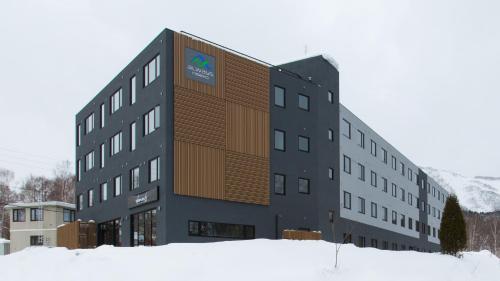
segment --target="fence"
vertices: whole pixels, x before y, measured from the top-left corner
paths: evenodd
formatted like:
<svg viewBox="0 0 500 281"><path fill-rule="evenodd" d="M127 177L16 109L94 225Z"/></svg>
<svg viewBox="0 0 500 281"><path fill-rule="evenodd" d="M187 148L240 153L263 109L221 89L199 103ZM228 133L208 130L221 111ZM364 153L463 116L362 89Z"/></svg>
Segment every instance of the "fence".
<svg viewBox="0 0 500 281"><path fill-rule="evenodd" d="M298 240L321 240L322 236L320 231L313 231L293 230L283 230L283 231L282 235L283 239Z"/></svg>
<svg viewBox="0 0 500 281"><path fill-rule="evenodd" d="M97 243L96 231L96 227L95 223L91 222L86 222L77 221L58 227L57 232L57 247L65 247L69 249L78 249L95 248Z"/></svg>

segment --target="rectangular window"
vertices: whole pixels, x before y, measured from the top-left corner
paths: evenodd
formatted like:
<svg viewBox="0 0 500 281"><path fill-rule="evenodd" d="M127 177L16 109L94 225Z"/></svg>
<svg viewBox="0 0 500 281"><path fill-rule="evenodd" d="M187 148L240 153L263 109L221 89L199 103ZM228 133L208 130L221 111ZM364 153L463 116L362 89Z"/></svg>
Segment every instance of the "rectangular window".
<svg viewBox="0 0 500 281"><path fill-rule="evenodd" d="M113 183L114 183L113 187L113 191L114 197L116 197L122 194L122 179L121 175L115 177Z"/></svg>
<svg viewBox="0 0 500 281"><path fill-rule="evenodd" d="M75 221L75 211L73 210L67 209L63 209L63 221L66 222L71 222Z"/></svg>
<svg viewBox="0 0 500 281"><path fill-rule="evenodd" d="M387 164L388 159L386 158L388 158L387 154L387 150L386 150L383 148L381 148L383 157L383 163Z"/></svg>
<svg viewBox="0 0 500 281"><path fill-rule="evenodd" d="M383 216L382 220L387 222L388 220L388 209L386 207L382 207L383 211Z"/></svg>
<svg viewBox="0 0 500 281"><path fill-rule="evenodd" d="M400 162L401 171L401 175L404 176L405 176L405 166L403 162Z"/></svg>
<svg viewBox="0 0 500 281"><path fill-rule="evenodd" d="M285 195L286 193L286 176L282 174L274 174L274 193L280 195Z"/></svg>
<svg viewBox="0 0 500 281"><path fill-rule="evenodd" d="M388 182L387 178L382 177L383 183L383 192L386 192L387 194L388 190Z"/></svg>
<svg viewBox="0 0 500 281"><path fill-rule="evenodd" d="M365 199L361 197L358 197L358 203L359 209L358 207L358 212L362 214L365 214Z"/></svg>
<svg viewBox="0 0 500 281"><path fill-rule="evenodd" d="M13 222L25 222L25 209L13 209Z"/></svg>
<svg viewBox="0 0 500 281"><path fill-rule="evenodd" d="M87 205L89 207L93 207L94 203L94 191L95 190L91 189L87 192L88 194L88 198L87 196L88 200Z"/></svg>
<svg viewBox="0 0 500 281"><path fill-rule="evenodd" d="M350 193L346 191L344 191L343 198L344 204L344 208L349 209L351 209L351 193Z"/></svg>
<svg viewBox="0 0 500 281"><path fill-rule="evenodd" d="M160 127L160 106L156 106L156 107L148 112L148 113L144 114L144 136L148 135L152 133L157 129Z"/></svg>
<svg viewBox="0 0 500 281"><path fill-rule="evenodd" d="M79 123L77 126L77 139L76 137L77 143L76 142L77 146L77 147L81 145L81 126Z"/></svg>
<svg viewBox="0 0 500 281"><path fill-rule="evenodd" d="M433 237L436 237L436 228L435 227L431 228L433 229Z"/></svg>
<svg viewBox="0 0 500 281"><path fill-rule="evenodd" d="M255 226L251 225L234 224L222 223L209 222L195 221L188 221L188 234L191 236L214 237L218 238L241 239L255 239Z"/></svg>
<svg viewBox="0 0 500 281"><path fill-rule="evenodd" d="M432 211L433 217L436 217L436 208L434 207L432 207Z"/></svg>
<svg viewBox="0 0 500 281"><path fill-rule="evenodd" d="M408 203L409 205L413 205L413 197L412 193L408 192Z"/></svg>
<svg viewBox="0 0 500 281"><path fill-rule="evenodd" d="M134 151L136 148L136 122L133 122L130 126L130 151Z"/></svg>
<svg viewBox="0 0 500 281"><path fill-rule="evenodd" d="M130 80L130 103L131 105L135 104L136 100L136 76L133 76Z"/></svg>
<svg viewBox="0 0 500 281"><path fill-rule="evenodd" d="M330 180L333 180L334 178L334 169L332 168L328 168L328 176Z"/></svg>
<svg viewBox="0 0 500 281"><path fill-rule="evenodd" d="M396 184L393 183L392 186L392 195L393 197L397 197L397 188Z"/></svg>
<svg viewBox="0 0 500 281"><path fill-rule="evenodd" d="M328 129L328 139L329 141L333 141L333 137L334 139L333 134L333 130L332 129Z"/></svg>
<svg viewBox="0 0 500 281"><path fill-rule="evenodd" d="M85 159L85 171L89 171L89 170L93 169L94 165L94 151L89 152L91 153L86 154Z"/></svg>
<svg viewBox="0 0 500 281"><path fill-rule="evenodd" d="M30 246L43 246L44 244L44 236L42 235L33 235L31 236L30 237Z"/></svg>
<svg viewBox="0 0 500 281"><path fill-rule="evenodd" d="M285 108L286 104L285 95L285 89L281 87L277 86L275 86L274 89L274 105L280 107Z"/></svg>
<svg viewBox="0 0 500 281"><path fill-rule="evenodd" d="M408 180L411 181L413 180L413 172L409 167L408 169Z"/></svg>
<svg viewBox="0 0 500 281"><path fill-rule="evenodd" d="M107 201L108 197L108 187L107 183L102 183L100 186L100 202L102 202Z"/></svg>
<svg viewBox="0 0 500 281"><path fill-rule="evenodd" d="M359 236L358 239L358 247L361 247L362 248L366 246L365 240L367 239L363 236Z"/></svg>
<svg viewBox="0 0 500 281"><path fill-rule="evenodd" d="M345 119L343 119L342 134L348 138L350 139L351 137L351 126L350 122L349 122Z"/></svg>
<svg viewBox="0 0 500 281"><path fill-rule="evenodd" d="M285 132L277 129L275 129L274 132L274 149L282 151L285 151Z"/></svg>
<svg viewBox="0 0 500 281"><path fill-rule="evenodd" d="M144 87L148 86L150 84L157 78L160 76L160 55L158 54L154 59L147 63L144 67Z"/></svg>
<svg viewBox="0 0 500 281"><path fill-rule="evenodd" d="M158 157L149 161L149 181L150 183L156 181L160 179L160 158Z"/></svg>
<svg viewBox="0 0 500 281"><path fill-rule="evenodd" d="M85 134L88 134L93 131L94 127L94 113L91 113L85 120Z"/></svg>
<svg viewBox="0 0 500 281"><path fill-rule="evenodd" d="M123 94L122 93L122 89L120 88L111 96L110 101L110 109L111 114L112 114L119 110L122 106L122 98Z"/></svg>
<svg viewBox="0 0 500 281"><path fill-rule="evenodd" d="M377 187L377 176L376 172L372 171L371 172L371 184L373 187Z"/></svg>
<svg viewBox="0 0 500 281"><path fill-rule="evenodd" d="M358 130L358 145L363 148L365 148L365 137L364 133L360 130Z"/></svg>
<svg viewBox="0 0 500 281"><path fill-rule="evenodd" d="M378 247L378 241L377 239L373 239L372 237L371 242L371 247L376 248Z"/></svg>
<svg viewBox="0 0 500 281"><path fill-rule="evenodd" d="M139 188L139 167L136 167L130 170L130 190L133 190Z"/></svg>
<svg viewBox="0 0 500 281"><path fill-rule="evenodd" d="M309 137L302 136L298 136L298 150L304 152L309 152Z"/></svg>
<svg viewBox="0 0 500 281"><path fill-rule="evenodd" d="M100 145L100 168L104 168L105 166L105 145L104 143Z"/></svg>
<svg viewBox="0 0 500 281"><path fill-rule="evenodd" d="M33 221L43 221L44 219L44 214L43 209L39 208L30 208L30 220Z"/></svg>
<svg viewBox="0 0 500 281"><path fill-rule="evenodd" d="M81 179L81 160L78 160L76 164L76 165L77 174L76 179L78 183Z"/></svg>
<svg viewBox="0 0 500 281"><path fill-rule="evenodd" d="M299 178L298 181L298 189L299 193L308 194L310 193L310 180L305 178Z"/></svg>
<svg viewBox="0 0 500 281"><path fill-rule="evenodd" d="M330 91L328 91L327 94L327 98L329 103L333 104L334 102L334 97L332 92Z"/></svg>
<svg viewBox="0 0 500 281"><path fill-rule="evenodd" d="M376 157L377 155L377 145L375 141L371 140L371 154Z"/></svg>
<svg viewBox="0 0 500 281"><path fill-rule="evenodd" d="M400 188L401 194L401 201L405 201L405 190L402 188Z"/></svg>
<svg viewBox="0 0 500 281"><path fill-rule="evenodd" d="M392 224L398 225L397 224L397 215L396 211L392 211Z"/></svg>
<svg viewBox="0 0 500 281"><path fill-rule="evenodd" d="M412 218L409 217L408 220L408 227L411 231L413 228L413 222Z"/></svg>
<svg viewBox="0 0 500 281"><path fill-rule="evenodd" d="M118 153L122 150L122 133L120 130L120 132L113 136L110 141L110 148L111 156L112 156Z"/></svg>
<svg viewBox="0 0 500 281"><path fill-rule="evenodd" d="M105 105L103 102L100 106L100 128L104 128L105 124Z"/></svg>
<svg viewBox="0 0 500 281"><path fill-rule="evenodd" d="M377 204L373 202L371 202L371 215L373 218L377 218Z"/></svg>
<svg viewBox="0 0 500 281"><path fill-rule="evenodd" d="M359 163L358 164L359 170L359 174L358 179L362 181L365 181L365 169L364 165L363 165Z"/></svg>
<svg viewBox="0 0 500 281"><path fill-rule="evenodd" d="M301 94L298 94L298 106L299 108L304 110L309 111L309 97L305 95Z"/></svg>
<svg viewBox="0 0 500 281"><path fill-rule="evenodd" d="M392 168L393 170L397 170L397 162L396 157L392 156L391 161L392 159Z"/></svg>
<svg viewBox="0 0 500 281"><path fill-rule="evenodd" d="M348 156L344 155L344 162L343 160L344 172L345 172L349 174L351 174L351 160Z"/></svg>
<svg viewBox="0 0 500 281"><path fill-rule="evenodd" d="M80 194L78 195L77 208L79 211L83 210L83 194Z"/></svg>
<svg viewBox="0 0 500 281"><path fill-rule="evenodd" d="M405 215L401 214L400 217L401 215L400 221L401 227L405 227L406 220Z"/></svg>

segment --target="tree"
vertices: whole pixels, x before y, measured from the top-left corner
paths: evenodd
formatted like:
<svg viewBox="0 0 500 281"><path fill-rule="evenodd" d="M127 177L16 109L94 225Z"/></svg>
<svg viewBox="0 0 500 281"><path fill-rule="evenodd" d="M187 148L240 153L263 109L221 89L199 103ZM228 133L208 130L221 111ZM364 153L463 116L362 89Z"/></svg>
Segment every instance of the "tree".
<svg viewBox="0 0 500 281"><path fill-rule="evenodd" d="M10 222L8 214L9 213L5 211L4 207L15 199L16 195L10 188L10 183L14 178L14 174L12 171L0 168L0 237L9 238L9 226Z"/></svg>
<svg viewBox="0 0 500 281"><path fill-rule="evenodd" d="M459 252L465 249L467 244L467 239L466 226L462 211L459 204L457 196L453 194L447 198L444 209L440 228L439 237L441 244L441 249L442 253L457 256Z"/></svg>

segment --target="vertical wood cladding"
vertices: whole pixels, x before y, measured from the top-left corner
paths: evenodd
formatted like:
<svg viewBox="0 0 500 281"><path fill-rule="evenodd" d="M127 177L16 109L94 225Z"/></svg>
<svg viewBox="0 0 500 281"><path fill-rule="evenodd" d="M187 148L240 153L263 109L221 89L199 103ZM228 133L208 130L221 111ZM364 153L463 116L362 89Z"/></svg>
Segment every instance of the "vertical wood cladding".
<svg viewBox="0 0 500 281"><path fill-rule="evenodd" d="M176 33L174 37L174 188L175 194L266 205L269 203L269 69L255 62L224 51L213 46ZM216 63L216 82L215 86L188 79L184 72L184 50L187 47L215 57Z"/></svg>

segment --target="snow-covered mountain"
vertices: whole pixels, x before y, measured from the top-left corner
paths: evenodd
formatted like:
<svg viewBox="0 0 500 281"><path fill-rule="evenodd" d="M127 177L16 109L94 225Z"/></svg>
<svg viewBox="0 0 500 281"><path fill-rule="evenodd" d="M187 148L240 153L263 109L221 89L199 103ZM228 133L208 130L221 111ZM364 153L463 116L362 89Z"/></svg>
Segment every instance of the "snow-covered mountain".
<svg viewBox="0 0 500 281"><path fill-rule="evenodd" d="M462 207L471 211L480 212L487 212L500 211L500 177L495 177L477 176L471 177L462 175L458 173L429 167L424 167L423 169L426 173L437 181L440 185L451 193L456 193Z"/></svg>

